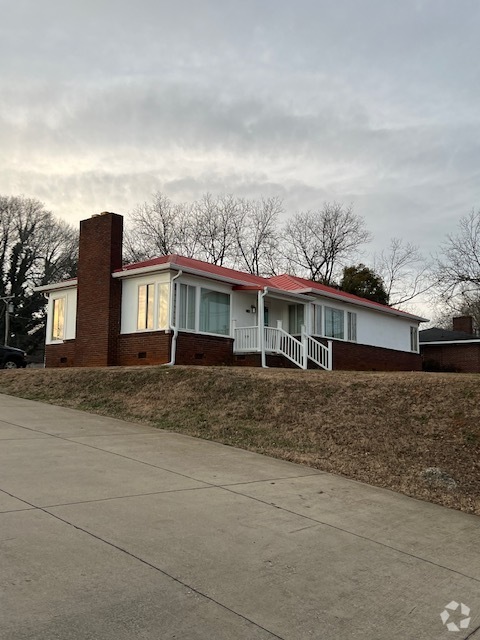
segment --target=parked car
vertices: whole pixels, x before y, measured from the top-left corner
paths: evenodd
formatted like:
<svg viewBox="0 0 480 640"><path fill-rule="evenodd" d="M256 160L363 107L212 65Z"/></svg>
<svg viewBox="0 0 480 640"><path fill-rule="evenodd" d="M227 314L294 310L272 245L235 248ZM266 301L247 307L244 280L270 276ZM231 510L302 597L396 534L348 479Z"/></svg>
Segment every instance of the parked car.
<svg viewBox="0 0 480 640"><path fill-rule="evenodd" d="M25 352L19 349L7 346L0 346L0 368L6 369L25 368L27 364L26 356Z"/></svg>

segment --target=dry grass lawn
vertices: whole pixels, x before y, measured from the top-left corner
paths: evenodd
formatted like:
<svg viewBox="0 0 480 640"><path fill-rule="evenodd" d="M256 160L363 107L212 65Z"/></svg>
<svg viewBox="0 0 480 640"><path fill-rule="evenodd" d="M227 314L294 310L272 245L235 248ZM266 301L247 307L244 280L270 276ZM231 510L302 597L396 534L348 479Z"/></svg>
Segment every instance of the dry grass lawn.
<svg viewBox="0 0 480 640"><path fill-rule="evenodd" d="M480 515L480 376L464 374L332 372L269 369L181 367L139 367L131 368L0 371L0 392L98 413L212 440L296 462L475 514Z"/></svg>

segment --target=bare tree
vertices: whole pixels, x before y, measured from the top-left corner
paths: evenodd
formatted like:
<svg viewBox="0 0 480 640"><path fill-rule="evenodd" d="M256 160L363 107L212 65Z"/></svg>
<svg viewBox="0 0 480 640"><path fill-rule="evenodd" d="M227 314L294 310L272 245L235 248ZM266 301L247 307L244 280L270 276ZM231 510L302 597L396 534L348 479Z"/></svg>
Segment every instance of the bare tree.
<svg viewBox="0 0 480 640"><path fill-rule="evenodd" d="M382 277L390 305L398 306L408 302L432 289L433 285L430 266L421 254L418 247L410 243L405 243L402 239L392 238L388 248L374 257L374 270Z"/></svg>
<svg viewBox="0 0 480 640"><path fill-rule="evenodd" d="M312 280L321 282L325 284L331 284L343 266L357 254L361 246L371 239L370 233L366 230L364 220L353 212L352 207L346 207L339 203L325 203L321 210L298 213L286 223L284 250L289 261L291 270Z"/></svg>
<svg viewBox="0 0 480 640"><path fill-rule="evenodd" d="M154 194L152 204L145 203L137 207L130 215L130 222L125 234L124 254L127 261L140 261L155 257L179 253L191 257L197 252L197 240L192 220L191 207L184 204L176 204L163 194L158 192Z"/></svg>
<svg viewBox="0 0 480 640"><path fill-rule="evenodd" d="M191 212L191 222L198 249L197 257L208 262L218 265L233 265L236 261L237 253L236 230L240 222L241 209L239 201L230 195L215 197L208 193L198 201L193 204Z"/></svg>
<svg viewBox="0 0 480 640"><path fill-rule="evenodd" d="M279 245L278 218L283 211L282 201L276 197L272 197L259 200L239 200L239 215L235 216L235 230L238 253L238 267L252 274L266 276L273 275L277 272L279 255Z"/></svg>
<svg viewBox="0 0 480 640"><path fill-rule="evenodd" d="M468 294L475 294L479 292L480 286L480 211L471 210L470 214L461 218L459 224L459 231L456 235L450 234L441 249L440 255L437 259L436 269L439 285L446 299L459 295L464 296Z"/></svg>
<svg viewBox="0 0 480 640"><path fill-rule="evenodd" d="M0 297L11 296L15 310L11 324L14 345L32 349L41 342L43 335L44 311L45 301L42 295L33 291L34 287L67 278L76 275L78 247L78 236L74 229L64 222L56 220L50 212L38 200L21 197L12 197L0 196ZM4 313L0 321L4 325ZM3 336L3 326L0 329Z"/></svg>

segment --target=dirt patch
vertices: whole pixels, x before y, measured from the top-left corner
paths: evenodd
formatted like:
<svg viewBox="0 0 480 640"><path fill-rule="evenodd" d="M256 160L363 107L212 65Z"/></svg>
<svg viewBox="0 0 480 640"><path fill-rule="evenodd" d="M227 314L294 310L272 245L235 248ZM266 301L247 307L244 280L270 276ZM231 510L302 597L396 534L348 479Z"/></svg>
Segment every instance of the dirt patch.
<svg viewBox="0 0 480 640"><path fill-rule="evenodd" d="M212 440L300 463L468 512L480 515L480 376L470 374L330 372L262 369L184 367L134 367L128 368L0 371L0 392L98 413Z"/></svg>

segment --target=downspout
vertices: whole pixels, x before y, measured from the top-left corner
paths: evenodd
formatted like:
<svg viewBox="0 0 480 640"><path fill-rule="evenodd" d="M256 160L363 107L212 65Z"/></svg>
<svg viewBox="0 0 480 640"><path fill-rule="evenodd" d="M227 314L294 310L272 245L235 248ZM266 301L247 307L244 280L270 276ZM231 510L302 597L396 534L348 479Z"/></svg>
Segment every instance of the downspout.
<svg viewBox="0 0 480 640"><path fill-rule="evenodd" d="M265 343L265 339L264 318L265 316L264 311L265 307L264 300L266 295L268 291L268 287L264 287L263 292L259 292L258 299L258 318L259 332L261 355L261 364L262 368L268 368L266 364Z"/></svg>
<svg viewBox="0 0 480 640"><path fill-rule="evenodd" d="M178 303L175 309L175 317L173 317L173 323L170 328L173 328L173 333L171 345L171 358L169 362L163 366L172 366L175 364L176 354L176 346L178 334L178 324L177 320L178 310ZM170 311L170 317L172 320L173 304L174 296L175 280L181 276L183 272L181 269L171 280L170 297L169 305Z"/></svg>

